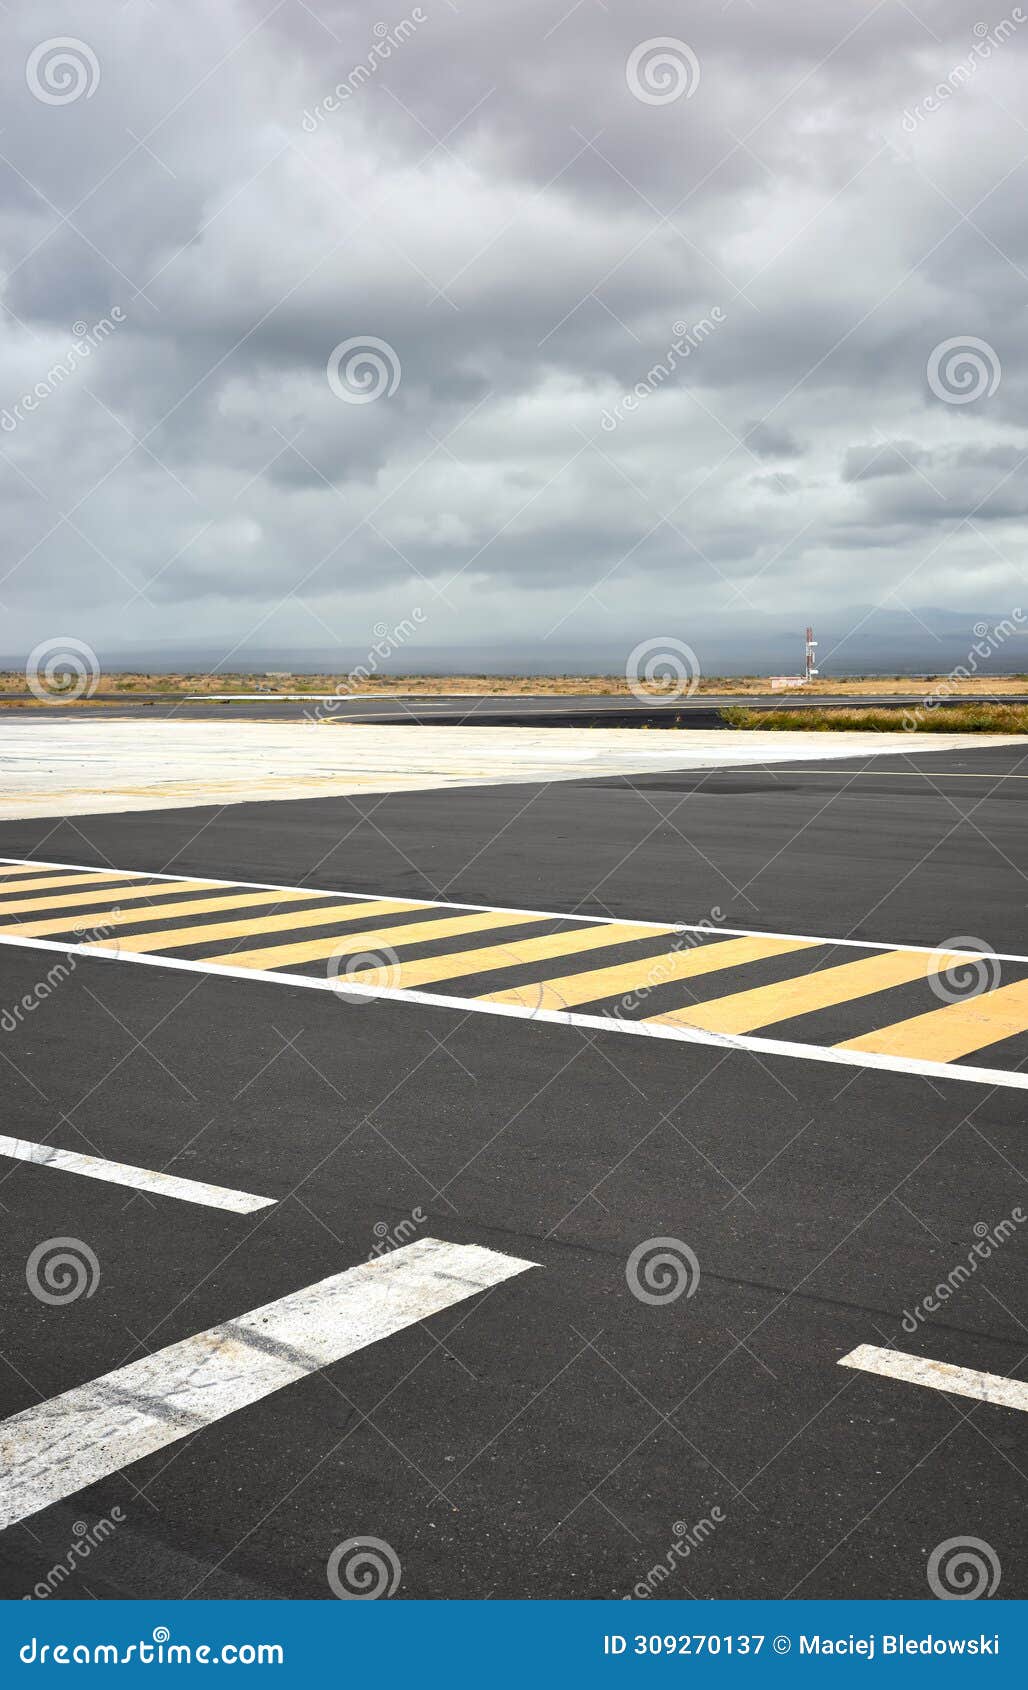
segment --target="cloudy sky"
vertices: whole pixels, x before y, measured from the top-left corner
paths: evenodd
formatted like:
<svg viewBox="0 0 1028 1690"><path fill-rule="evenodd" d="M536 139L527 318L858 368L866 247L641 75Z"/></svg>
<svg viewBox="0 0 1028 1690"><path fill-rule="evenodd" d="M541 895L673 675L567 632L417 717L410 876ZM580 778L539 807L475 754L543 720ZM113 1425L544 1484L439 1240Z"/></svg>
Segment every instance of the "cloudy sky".
<svg viewBox="0 0 1028 1690"><path fill-rule="evenodd" d="M614 0L429 0L417 7L323 0L42 0L4 12L0 360L0 654L9 659L58 634L84 639L107 658L156 647L356 651L418 609L418 641L433 648L601 649L669 631L701 650L711 630L735 629L741 647L774 619L838 621L840 607L881 605L915 634L932 611L1001 615L1022 603L1026 478L1028 7L981 10L954 0L732 0L725 6Z"/></svg>

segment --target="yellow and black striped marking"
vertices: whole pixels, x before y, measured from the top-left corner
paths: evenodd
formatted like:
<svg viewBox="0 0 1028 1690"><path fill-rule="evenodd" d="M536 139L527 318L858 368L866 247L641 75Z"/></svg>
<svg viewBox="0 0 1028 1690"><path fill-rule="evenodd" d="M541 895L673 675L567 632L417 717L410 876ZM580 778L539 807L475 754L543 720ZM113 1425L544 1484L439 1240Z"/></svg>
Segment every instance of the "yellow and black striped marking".
<svg viewBox="0 0 1028 1690"><path fill-rule="evenodd" d="M1028 1086L1028 957L969 958L967 953L822 938L441 903L28 861L0 863L0 944L92 953L99 957L282 981L318 988L458 1005L465 1011L542 1020L866 1066Z"/></svg>

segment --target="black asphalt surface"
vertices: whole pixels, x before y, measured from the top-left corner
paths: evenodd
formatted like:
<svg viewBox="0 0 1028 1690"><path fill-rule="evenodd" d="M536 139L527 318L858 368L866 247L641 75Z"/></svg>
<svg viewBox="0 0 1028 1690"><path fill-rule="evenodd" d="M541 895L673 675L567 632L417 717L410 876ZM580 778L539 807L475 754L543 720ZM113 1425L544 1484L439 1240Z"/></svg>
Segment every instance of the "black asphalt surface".
<svg viewBox="0 0 1028 1690"><path fill-rule="evenodd" d="M68 710L68 719L147 719L172 717L205 720L305 720L314 717L330 721L453 725L590 727L595 726L677 726L707 729L725 727L720 710L737 706L765 711L803 709L918 708L932 690L928 682L920 692L884 695L698 695L667 701L620 696L571 695L463 696L296 699L268 695L260 698L172 700L161 694L136 696L129 700L117 694L98 694L93 702ZM43 705L28 695L8 712L12 720L55 720L55 705ZM938 701L949 706L987 702L1026 704L1028 695L946 696ZM4 701L0 701L0 723L4 718Z"/></svg>
<svg viewBox="0 0 1028 1690"><path fill-rule="evenodd" d="M932 1548L956 1536L985 1539L1002 1563L1001 1597L1028 1595L1024 1414L839 1368L839 1357L867 1342L1020 1379L1028 1378L1023 1236L1013 1236L927 1324L901 1324L988 1227L1028 1205L1023 1092L624 1037L385 1000L361 1003L287 986L81 958L59 988L0 1037L10 1134L281 1198L252 1217L227 1215L24 1164L0 1163L4 1329L0 1411L4 1416L365 1259L387 1228L478 1244L536 1262L538 1269L330 1366L0 1535L0 1595L26 1595L89 1523L121 1506L127 1519L56 1595L329 1597L325 1565L334 1546L357 1534L387 1540L402 1561L401 1597L628 1596L688 1526L724 1516L654 1592L659 1597L925 1597ZM352 891L936 946L960 936L1028 955L1028 746L814 764L0 824L0 855ZM26 1287L25 1260L42 1238L84 1239L102 1262L97 1293L61 1308L39 1304ZM695 1295L648 1306L628 1289L625 1260L640 1242L664 1236L686 1241L701 1264ZM0 946L0 1005L29 995L55 956Z"/></svg>

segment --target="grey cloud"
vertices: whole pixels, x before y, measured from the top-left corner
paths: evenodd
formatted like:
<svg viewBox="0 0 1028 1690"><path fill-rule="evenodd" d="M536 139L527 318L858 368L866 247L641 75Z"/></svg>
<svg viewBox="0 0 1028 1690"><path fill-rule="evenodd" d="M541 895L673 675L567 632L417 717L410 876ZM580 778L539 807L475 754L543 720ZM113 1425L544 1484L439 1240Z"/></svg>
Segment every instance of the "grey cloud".
<svg viewBox="0 0 1028 1690"><path fill-rule="evenodd" d="M796 458L802 455L803 447L785 427L761 421L751 421L744 425L746 443L750 451L763 458Z"/></svg>
<svg viewBox="0 0 1028 1690"><path fill-rule="evenodd" d="M767 474L752 478L751 483L754 487L784 496L790 496L800 491L803 484L799 477L793 474L785 472Z"/></svg>
<svg viewBox="0 0 1028 1690"><path fill-rule="evenodd" d="M918 465L926 460L928 454L910 440L898 443L884 442L848 448L844 454L842 476L843 482L854 482L886 476L907 475L916 473Z"/></svg>
<svg viewBox="0 0 1028 1690"><path fill-rule="evenodd" d="M1028 248L1020 171L1026 42L1015 33L938 112L904 131L904 116L973 46L973 18L954 0L932 5L928 31L906 7L881 7L858 24L845 1L695 12L653 0L628 10L541 0L435 8L328 113L323 101L413 8L309 0L107 6L79 0L73 17L49 0L20 15L1 14L6 132L0 139L0 413L6 554L0 573L6 647L30 647L73 613L81 636L145 643L198 629L229 647L259 625L262 644L326 638L430 600L432 645L482 640L502 625L540 648L555 637L602 643L694 615L756 629L770 608L814 615L848 588L854 551L871 597L913 572L912 594L956 610L974 605L976 575L987 570L991 605L1018 602L1028 379L1021 347ZM90 44L103 70L92 98L48 106L25 86L25 58L39 41L69 33ZM632 48L661 35L686 39L701 65L694 92L662 105L635 99L624 72ZM392 396L352 405L330 391L325 364L339 342L364 335L389 343L402 373ZM965 406L937 397L927 377L933 348L963 334L987 341L1002 367L996 391ZM76 336L119 304L126 320L72 375L25 412L18 407ZM709 326L672 358L687 328Z"/></svg>

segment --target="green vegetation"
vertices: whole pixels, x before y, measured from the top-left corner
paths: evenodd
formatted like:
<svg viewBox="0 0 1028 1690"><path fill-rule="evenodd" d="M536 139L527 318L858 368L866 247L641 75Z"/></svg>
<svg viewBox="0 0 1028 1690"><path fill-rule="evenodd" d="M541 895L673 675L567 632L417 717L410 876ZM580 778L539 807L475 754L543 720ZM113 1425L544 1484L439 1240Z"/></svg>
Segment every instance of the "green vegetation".
<svg viewBox="0 0 1028 1690"><path fill-rule="evenodd" d="M857 709L837 709L757 710L738 707L726 708L720 712L722 720L732 728L771 731L866 731L889 732L1028 734L1028 706L983 703L970 705L927 708L923 706Z"/></svg>

